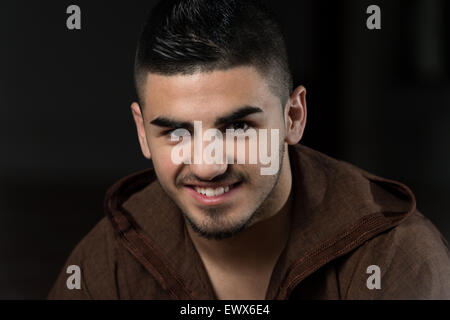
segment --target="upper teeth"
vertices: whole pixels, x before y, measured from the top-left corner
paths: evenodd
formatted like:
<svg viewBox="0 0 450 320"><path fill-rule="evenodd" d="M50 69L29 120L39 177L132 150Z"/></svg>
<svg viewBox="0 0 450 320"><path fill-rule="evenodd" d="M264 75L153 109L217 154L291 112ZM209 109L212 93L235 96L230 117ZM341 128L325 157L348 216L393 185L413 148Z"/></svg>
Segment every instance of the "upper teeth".
<svg viewBox="0 0 450 320"><path fill-rule="evenodd" d="M205 188L195 187L194 185L194 187L197 192L207 196L208 197L217 196L229 191L230 189L230 187L229 186L223 187L219 187L215 189L209 188Z"/></svg>

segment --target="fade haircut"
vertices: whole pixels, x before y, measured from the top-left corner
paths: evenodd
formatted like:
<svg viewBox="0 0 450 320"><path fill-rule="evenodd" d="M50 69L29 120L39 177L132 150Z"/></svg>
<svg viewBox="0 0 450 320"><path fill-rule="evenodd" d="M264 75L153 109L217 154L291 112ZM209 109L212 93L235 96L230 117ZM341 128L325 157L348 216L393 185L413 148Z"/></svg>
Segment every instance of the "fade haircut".
<svg viewBox="0 0 450 320"><path fill-rule="evenodd" d="M291 73L289 68L285 42L281 29L274 16L261 1L253 0L161 0L151 11L146 21L138 43L135 62L134 79L140 105L144 107L143 90L148 73L152 73L164 75L188 75L197 72L208 72L216 70L225 70L240 66L253 66L266 79L272 92L280 98L281 106L285 105L293 86Z"/></svg>

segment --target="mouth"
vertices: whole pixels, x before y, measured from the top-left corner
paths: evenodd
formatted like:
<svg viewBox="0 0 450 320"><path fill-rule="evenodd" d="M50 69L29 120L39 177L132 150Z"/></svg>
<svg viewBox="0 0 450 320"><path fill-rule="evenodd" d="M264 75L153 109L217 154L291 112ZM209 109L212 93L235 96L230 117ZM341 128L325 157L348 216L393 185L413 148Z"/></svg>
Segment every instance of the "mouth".
<svg viewBox="0 0 450 320"><path fill-rule="evenodd" d="M241 187L242 181L229 185L226 185L215 188L210 188L202 187L191 185L184 185L185 188L194 199L198 202L202 204L211 205L219 204L229 199L236 194L236 193Z"/></svg>

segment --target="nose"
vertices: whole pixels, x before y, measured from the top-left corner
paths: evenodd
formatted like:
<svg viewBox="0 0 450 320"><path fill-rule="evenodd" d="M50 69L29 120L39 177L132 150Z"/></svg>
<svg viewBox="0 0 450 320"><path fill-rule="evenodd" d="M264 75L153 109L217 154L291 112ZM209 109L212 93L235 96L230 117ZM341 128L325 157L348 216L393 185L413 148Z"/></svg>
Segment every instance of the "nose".
<svg viewBox="0 0 450 320"><path fill-rule="evenodd" d="M225 173L227 169L227 164L208 164L203 163L199 164L192 164L190 165L191 169L191 171L198 179L208 181L212 180L216 177L221 175Z"/></svg>
<svg viewBox="0 0 450 320"><path fill-rule="evenodd" d="M196 139L195 144L201 144L203 148L197 148L196 151L194 147L193 153L197 158L199 163L191 162L190 167L191 172L196 175L197 178L202 180L209 181L220 175L224 174L227 170L228 166L226 159L225 151L222 147L222 156L219 160L221 161L211 161L216 158L210 159L209 164L203 157L204 153L206 157L211 157L211 152L205 152L212 142L210 141L204 141L201 139Z"/></svg>

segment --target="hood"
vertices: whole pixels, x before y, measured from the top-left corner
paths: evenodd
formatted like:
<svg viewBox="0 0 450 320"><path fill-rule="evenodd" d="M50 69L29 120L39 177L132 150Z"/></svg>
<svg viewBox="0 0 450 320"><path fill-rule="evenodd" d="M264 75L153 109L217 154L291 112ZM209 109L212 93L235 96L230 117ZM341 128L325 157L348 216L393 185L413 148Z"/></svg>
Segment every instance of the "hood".
<svg viewBox="0 0 450 320"><path fill-rule="evenodd" d="M334 159L305 146L299 144L288 147L293 179L293 203L291 215L291 230L288 242L274 269L266 295L266 299L287 299L296 285L308 276L331 261L355 249L371 238L397 225L415 210L416 202L412 191L403 184L373 175L346 162ZM118 181L107 191L104 205L106 213L115 230L118 240L148 271L174 299L215 299L214 291L202 262L186 230L181 211L166 194L160 185L153 169L147 169L128 176Z"/></svg>

